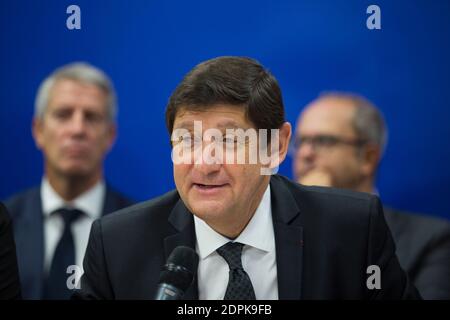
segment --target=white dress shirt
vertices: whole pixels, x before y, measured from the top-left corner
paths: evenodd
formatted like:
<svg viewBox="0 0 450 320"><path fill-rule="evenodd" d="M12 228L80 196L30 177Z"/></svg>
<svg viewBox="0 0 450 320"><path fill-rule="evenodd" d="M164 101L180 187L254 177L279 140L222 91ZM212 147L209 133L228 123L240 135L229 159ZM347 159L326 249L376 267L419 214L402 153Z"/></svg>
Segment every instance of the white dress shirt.
<svg viewBox="0 0 450 320"><path fill-rule="evenodd" d="M270 184L266 190L260 203L254 215L246 227L234 241L244 244L242 255L242 264L244 269L248 274L254 289L256 299L278 300L277 270L276 261L275 242L272 218ZM227 263L215 250L231 240L216 232L202 220L194 215L196 238L196 250L199 255L198 280L199 299L204 300L223 300L228 283L229 275L229 268Z"/></svg>
<svg viewBox="0 0 450 320"><path fill-rule="evenodd" d="M75 253L75 262L83 271L82 263L87 246L91 225L95 219L99 218L102 212L106 190L105 183L101 181L69 203L61 198L57 192L52 187L46 178L44 177L41 184L41 191L42 207L44 219L44 245L45 249L44 270L47 275L49 271L55 250L64 230L64 222L61 216L50 213L62 208L74 208L83 211L85 214L72 223L71 228L74 237Z"/></svg>

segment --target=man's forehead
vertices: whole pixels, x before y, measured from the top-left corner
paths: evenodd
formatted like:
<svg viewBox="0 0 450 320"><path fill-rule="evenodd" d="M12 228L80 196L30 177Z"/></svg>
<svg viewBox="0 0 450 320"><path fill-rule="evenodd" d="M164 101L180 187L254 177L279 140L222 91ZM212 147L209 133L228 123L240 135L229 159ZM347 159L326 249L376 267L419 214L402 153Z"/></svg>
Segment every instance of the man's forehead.
<svg viewBox="0 0 450 320"><path fill-rule="evenodd" d="M199 121L204 125L213 126L217 128L236 128L251 127L251 123L246 119L244 110L236 108L218 107L200 111L180 110L176 115L174 123L174 128L188 128L194 126L194 122Z"/></svg>
<svg viewBox="0 0 450 320"><path fill-rule="evenodd" d="M95 84L67 78L57 79L51 87L50 92L54 94L63 92L64 93L88 93L92 95L104 97L106 94L102 88Z"/></svg>
<svg viewBox="0 0 450 320"><path fill-rule="evenodd" d="M79 105L100 108L100 107L106 109L106 105L107 95L101 88L93 84L84 83L79 81L68 79L60 79L55 82L50 91L49 96L48 107L55 107Z"/></svg>
<svg viewBox="0 0 450 320"><path fill-rule="evenodd" d="M303 132L320 134L321 133L346 134L353 134L353 128L352 123L356 107L350 102L339 99L323 99L309 105L301 114L297 123L297 133Z"/></svg>

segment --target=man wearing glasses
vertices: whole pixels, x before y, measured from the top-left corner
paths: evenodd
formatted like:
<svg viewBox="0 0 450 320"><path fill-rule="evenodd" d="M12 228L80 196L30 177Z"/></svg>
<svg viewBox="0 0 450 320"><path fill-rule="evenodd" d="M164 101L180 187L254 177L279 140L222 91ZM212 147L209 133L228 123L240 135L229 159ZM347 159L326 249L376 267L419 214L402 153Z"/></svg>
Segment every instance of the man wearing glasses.
<svg viewBox="0 0 450 320"><path fill-rule="evenodd" d="M130 207L98 220L92 226L89 242L84 261L84 270L80 290L75 293L74 298L89 299L147 299L158 298L160 277L161 271L171 253L179 246L187 246L195 250L199 257L198 268L193 262L188 273L197 276L190 281L173 276L169 285L184 293L183 299L219 300L384 299L421 298L398 263L389 229L384 220L380 202L377 196L342 190L301 186L279 175L267 175L267 169L271 171L281 164L287 154L291 133L291 126L285 119L281 91L276 78L255 60L243 57L219 57L201 63L192 69L182 80L170 97L166 110L166 123L172 144L173 175L176 189L149 201ZM228 131L241 129L259 138L256 150L252 148L251 142L233 146L233 137ZM371 282L374 267L379 269L378 286ZM269 162L265 162L260 155L270 150ZM228 157L228 150L237 150L237 157ZM239 163L239 153L244 154L247 160ZM250 160L258 152L255 163ZM201 144L192 148L192 141Z"/></svg>
<svg viewBox="0 0 450 320"><path fill-rule="evenodd" d="M376 194L375 182L376 172L387 142L387 129L381 114L374 105L364 98L356 95L339 93L329 93L321 96L306 107L299 117L292 149L294 155L293 168L296 180L305 185L328 186ZM393 235L397 249L396 253L402 266L408 273L412 281L425 299L450 299L450 225L447 221L410 214L389 208L384 208L385 217Z"/></svg>

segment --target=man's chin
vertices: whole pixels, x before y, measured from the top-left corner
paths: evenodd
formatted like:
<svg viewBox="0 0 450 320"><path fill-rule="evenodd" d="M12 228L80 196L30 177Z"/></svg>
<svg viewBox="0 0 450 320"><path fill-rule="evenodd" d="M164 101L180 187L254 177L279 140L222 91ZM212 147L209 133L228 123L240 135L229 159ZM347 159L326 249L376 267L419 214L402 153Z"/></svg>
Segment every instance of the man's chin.
<svg viewBox="0 0 450 320"><path fill-rule="evenodd" d="M80 165L76 164L78 165L73 165L65 166L59 170L60 174L69 178L81 178L85 177L90 176L93 174L93 170L88 166L84 165Z"/></svg>
<svg viewBox="0 0 450 320"><path fill-rule="evenodd" d="M208 203L202 203L202 205L196 205L192 206L192 210L195 215L199 218L205 221L207 221L216 217L221 216L222 213L224 209L223 204L215 201L208 201Z"/></svg>

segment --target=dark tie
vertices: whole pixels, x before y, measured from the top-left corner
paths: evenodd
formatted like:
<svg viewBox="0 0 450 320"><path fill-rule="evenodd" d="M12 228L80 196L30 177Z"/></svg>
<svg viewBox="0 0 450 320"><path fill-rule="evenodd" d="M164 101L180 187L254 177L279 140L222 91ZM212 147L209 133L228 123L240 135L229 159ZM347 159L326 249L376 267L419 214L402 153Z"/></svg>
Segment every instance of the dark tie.
<svg viewBox="0 0 450 320"><path fill-rule="evenodd" d="M235 242L229 242L218 249L217 250L218 254L222 256L229 265L229 279L228 284L224 298L224 300L255 300L255 293L250 279L248 275L242 267L241 256L243 244Z"/></svg>
<svg viewBox="0 0 450 320"><path fill-rule="evenodd" d="M73 222L77 220L81 216L85 214L81 211L76 209L59 209L51 214L58 214L64 219L64 230L61 238L55 250L49 273L44 286L44 299L69 299L73 292L68 288L66 283L68 278L71 275L66 273L67 267L71 265L75 265L75 249L71 226Z"/></svg>

